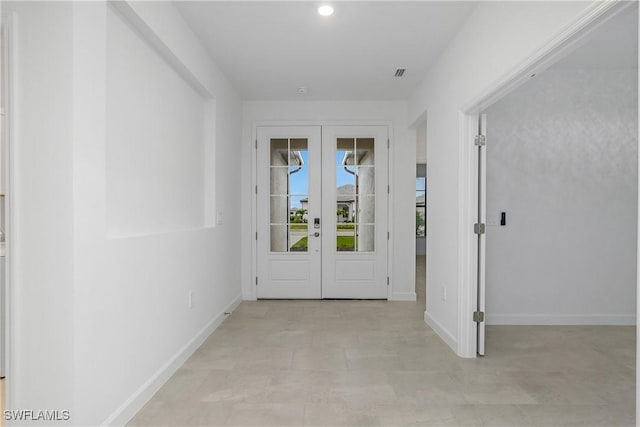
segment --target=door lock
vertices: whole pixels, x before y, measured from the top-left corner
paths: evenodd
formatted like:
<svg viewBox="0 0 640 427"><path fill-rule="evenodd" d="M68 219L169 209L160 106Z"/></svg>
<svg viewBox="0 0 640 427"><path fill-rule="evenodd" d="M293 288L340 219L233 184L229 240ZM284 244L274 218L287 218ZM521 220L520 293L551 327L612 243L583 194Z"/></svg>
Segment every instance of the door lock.
<svg viewBox="0 0 640 427"><path fill-rule="evenodd" d="M315 232L314 235L315 237L319 237L320 235L320 233L319 232Z"/></svg>
<svg viewBox="0 0 640 427"><path fill-rule="evenodd" d="M314 218L314 227L315 229L319 229L320 227L320 218Z"/></svg>

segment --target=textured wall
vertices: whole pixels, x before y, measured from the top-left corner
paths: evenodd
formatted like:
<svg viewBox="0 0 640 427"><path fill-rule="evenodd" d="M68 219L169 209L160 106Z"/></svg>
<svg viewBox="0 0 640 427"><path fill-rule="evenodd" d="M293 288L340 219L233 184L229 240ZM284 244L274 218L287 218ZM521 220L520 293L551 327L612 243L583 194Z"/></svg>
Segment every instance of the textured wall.
<svg viewBox="0 0 640 427"><path fill-rule="evenodd" d="M492 107L488 112L487 183L487 212L489 225L498 220L501 211L507 212L507 227L489 226L487 234L487 313L489 323L635 323L636 226L637 176L637 70L550 70L540 75Z"/></svg>

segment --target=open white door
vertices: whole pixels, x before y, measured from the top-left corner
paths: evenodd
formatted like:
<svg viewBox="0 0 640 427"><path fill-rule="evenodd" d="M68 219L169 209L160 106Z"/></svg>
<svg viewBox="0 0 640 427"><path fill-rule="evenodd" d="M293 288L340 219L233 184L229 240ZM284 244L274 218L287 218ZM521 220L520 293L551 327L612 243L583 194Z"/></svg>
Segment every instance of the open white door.
<svg viewBox="0 0 640 427"><path fill-rule="evenodd" d="M321 230L312 226L312 218L321 218L321 127L257 127L257 243L258 255L257 298L321 299Z"/></svg>
<svg viewBox="0 0 640 427"><path fill-rule="evenodd" d="M323 277L322 294L325 298L386 299L388 295L387 262L388 229L387 225L388 171L388 130L387 126L324 126L322 135L323 155L323 217L324 221L323 244Z"/></svg>
<svg viewBox="0 0 640 427"><path fill-rule="evenodd" d="M477 194L477 221L474 228L477 238L477 306L474 315L474 320L477 326L477 354L481 356L485 355L485 262L486 236L485 232L486 226L486 158L486 115L482 114L478 118L478 133L475 139L475 144L477 148L478 189Z"/></svg>

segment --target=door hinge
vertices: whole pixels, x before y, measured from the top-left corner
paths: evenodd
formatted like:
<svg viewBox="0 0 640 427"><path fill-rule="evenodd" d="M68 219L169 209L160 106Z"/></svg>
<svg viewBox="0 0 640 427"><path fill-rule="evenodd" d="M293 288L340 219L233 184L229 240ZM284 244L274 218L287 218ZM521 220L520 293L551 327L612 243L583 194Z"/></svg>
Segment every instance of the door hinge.
<svg viewBox="0 0 640 427"><path fill-rule="evenodd" d="M389 150L390 147L390 140L388 137L387 142L387 146Z"/></svg>
<svg viewBox="0 0 640 427"><path fill-rule="evenodd" d="M256 184L255 189L255 193L257 196L258 192L258 187Z"/></svg>
<svg viewBox="0 0 640 427"><path fill-rule="evenodd" d="M485 229L486 227L484 223L477 223L475 224L474 225L474 233L478 235L486 234L485 233Z"/></svg>
<svg viewBox="0 0 640 427"><path fill-rule="evenodd" d="M390 233L388 230L387 235L387 240L390 240Z"/></svg>
<svg viewBox="0 0 640 427"><path fill-rule="evenodd" d="M258 240L258 232L256 232L255 235L255 239Z"/></svg>
<svg viewBox="0 0 640 427"><path fill-rule="evenodd" d="M256 275L255 282L256 286L258 286L258 278Z"/></svg>
<svg viewBox="0 0 640 427"><path fill-rule="evenodd" d="M485 313L481 311L477 311L473 312L473 321L477 323L484 322L484 317Z"/></svg>
<svg viewBox="0 0 640 427"><path fill-rule="evenodd" d="M256 150L258 145L258 141L256 138L255 143L255 148Z"/></svg>
<svg viewBox="0 0 640 427"><path fill-rule="evenodd" d="M474 144L479 147L487 145L486 144L486 136L484 135L478 134L480 135L476 135L474 139Z"/></svg>
<svg viewBox="0 0 640 427"><path fill-rule="evenodd" d="M387 190L388 194L390 194L390 185L388 185L387 188L388 192Z"/></svg>
<svg viewBox="0 0 640 427"><path fill-rule="evenodd" d="M387 276L386 281L388 287L390 283L390 278Z"/></svg>

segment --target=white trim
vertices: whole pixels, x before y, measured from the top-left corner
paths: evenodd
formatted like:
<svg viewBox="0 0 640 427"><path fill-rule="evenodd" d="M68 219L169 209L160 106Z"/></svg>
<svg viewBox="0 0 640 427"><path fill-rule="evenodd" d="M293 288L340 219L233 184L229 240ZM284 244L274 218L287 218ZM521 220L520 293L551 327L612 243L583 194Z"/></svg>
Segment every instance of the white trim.
<svg viewBox="0 0 640 427"><path fill-rule="evenodd" d="M462 357L474 357L476 344L476 328L474 323L469 321L476 306L475 276L476 272L476 248L472 225L475 220L471 215L475 214L475 202L477 186L477 175L473 163L477 163L476 150L471 149L470 137L475 131L477 116L485 109L528 80L532 74L542 71L575 49L594 30L616 14L636 3L631 1L605 0L591 4L561 31L525 60L511 69L478 95L463 105L459 112L459 188L458 263L458 285L459 293L458 310L458 355Z"/></svg>
<svg viewBox="0 0 640 427"><path fill-rule="evenodd" d="M623 315L617 314L487 314L486 321L486 325L607 325L634 326L636 323L636 314L630 314Z"/></svg>
<svg viewBox="0 0 640 427"><path fill-rule="evenodd" d="M455 337L448 331L436 320L426 311L424 313L424 322L434 330L437 334L454 352L457 351L458 345Z"/></svg>
<svg viewBox="0 0 640 427"><path fill-rule="evenodd" d="M239 294L233 301L226 306L219 314L214 317L190 340L155 373L100 425L105 426L125 426L136 414L171 377L217 328L227 317L226 312L232 312L241 303L242 299Z"/></svg>
<svg viewBox="0 0 640 427"><path fill-rule="evenodd" d="M251 270L250 295L244 299L248 300L257 300L257 285L258 259L257 255L258 251L257 246L257 239L255 238L257 231L257 194L255 190L257 183L257 129L260 124L252 123L251 132L250 148L251 154L251 200L251 233L250 237L251 243Z"/></svg>
<svg viewBox="0 0 640 427"><path fill-rule="evenodd" d="M527 81L532 75L543 71L576 49L585 41L587 36L602 24L628 7L636 3L635 1L615 0L593 1L588 7L561 31L525 60L511 69L484 90L477 96L465 104L460 110L466 113L478 113L484 110Z"/></svg>
<svg viewBox="0 0 640 427"><path fill-rule="evenodd" d="M395 301L416 301L417 297L416 292L394 292L391 297L390 300Z"/></svg>
<svg viewBox="0 0 640 427"><path fill-rule="evenodd" d="M13 365L16 338L14 326L16 322L14 310L12 308L16 306L16 294L12 292L13 284L17 283L16 276L16 257L18 244L15 234L17 219L16 210L11 208L16 205L16 195L13 191L16 181L16 120L15 116L17 101L14 93L16 85L18 44L17 38L18 30L18 16L14 11L6 15L2 14L3 42L6 50L3 62L7 63L5 81L6 98L5 113L6 158L3 165L6 169L4 177L5 181L6 237L6 261L5 306L6 312L1 322L5 330L5 376L5 408L12 408L14 395L16 386Z"/></svg>

